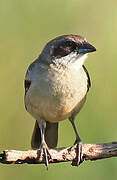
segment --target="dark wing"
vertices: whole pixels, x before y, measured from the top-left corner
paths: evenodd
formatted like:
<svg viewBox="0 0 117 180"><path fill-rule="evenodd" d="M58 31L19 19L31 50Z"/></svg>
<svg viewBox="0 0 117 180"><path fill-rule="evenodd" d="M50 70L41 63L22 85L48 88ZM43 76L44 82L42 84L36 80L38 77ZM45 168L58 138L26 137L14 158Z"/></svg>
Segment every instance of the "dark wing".
<svg viewBox="0 0 117 180"><path fill-rule="evenodd" d="M25 92L25 96L27 92L30 87L31 83L30 77L31 75L30 74L33 70L34 69L36 64L38 63L38 59L37 59L31 64L30 65L28 68L27 72L26 73L26 77L24 82Z"/></svg>
<svg viewBox="0 0 117 180"><path fill-rule="evenodd" d="M29 80L25 80L24 82L25 92L25 96L31 84L31 81Z"/></svg>
<svg viewBox="0 0 117 180"><path fill-rule="evenodd" d="M34 67L35 65L35 60L31 65L30 63L30 67L29 65L27 72L26 73L24 84L25 90L25 96L30 87L31 83L30 77L30 73Z"/></svg>
<svg viewBox="0 0 117 180"><path fill-rule="evenodd" d="M83 64L83 68L86 74L88 79L87 82L87 91L88 93L90 86L91 88L91 82L89 74L85 66Z"/></svg>

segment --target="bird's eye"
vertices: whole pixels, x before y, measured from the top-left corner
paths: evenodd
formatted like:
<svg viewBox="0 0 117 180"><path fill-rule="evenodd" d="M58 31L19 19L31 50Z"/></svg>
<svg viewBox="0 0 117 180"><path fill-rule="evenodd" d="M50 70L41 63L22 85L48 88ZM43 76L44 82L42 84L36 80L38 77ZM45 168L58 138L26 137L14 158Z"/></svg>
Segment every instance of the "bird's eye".
<svg viewBox="0 0 117 180"><path fill-rule="evenodd" d="M73 46L74 44L74 43L70 41L66 41L65 45L66 43L66 46Z"/></svg>
<svg viewBox="0 0 117 180"><path fill-rule="evenodd" d="M76 50L77 46L75 42L71 41L67 41L66 44L66 46L70 47L72 51Z"/></svg>
<svg viewBox="0 0 117 180"><path fill-rule="evenodd" d="M69 54L67 50L64 48L62 47L64 46L62 46L54 48L52 52L52 56L56 57L57 58L63 57Z"/></svg>
<svg viewBox="0 0 117 180"><path fill-rule="evenodd" d="M76 50L76 44L74 42L70 41L65 41L67 42L63 42L63 43L58 45L58 46L53 48L51 52L51 55L54 57L58 58L66 56L72 52Z"/></svg>

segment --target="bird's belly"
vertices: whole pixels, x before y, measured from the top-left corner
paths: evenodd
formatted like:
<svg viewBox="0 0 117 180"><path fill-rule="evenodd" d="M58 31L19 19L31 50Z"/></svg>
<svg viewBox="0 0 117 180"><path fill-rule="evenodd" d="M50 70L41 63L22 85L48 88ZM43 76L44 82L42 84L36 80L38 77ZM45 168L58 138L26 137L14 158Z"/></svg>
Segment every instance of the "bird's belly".
<svg viewBox="0 0 117 180"><path fill-rule="evenodd" d="M27 95L25 98L25 102L27 110L35 119L43 118L44 119L47 121L52 122L57 122L65 119L69 117L74 111L77 113L79 112L85 101L86 96L87 88L86 86L81 88L82 87L79 88L78 82L74 84L73 82L73 84L69 82L64 84L59 84L61 83L55 84L56 83L51 84L47 82L44 84L45 83L41 83L41 89L40 86L32 88L27 94Z"/></svg>

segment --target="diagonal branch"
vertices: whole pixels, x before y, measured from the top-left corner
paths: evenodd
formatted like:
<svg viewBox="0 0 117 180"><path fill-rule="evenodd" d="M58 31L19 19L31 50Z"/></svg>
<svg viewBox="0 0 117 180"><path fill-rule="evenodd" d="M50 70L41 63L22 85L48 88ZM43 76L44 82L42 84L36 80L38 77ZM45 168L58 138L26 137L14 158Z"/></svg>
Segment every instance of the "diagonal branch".
<svg viewBox="0 0 117 180"><path fill-rule="evenodd" d="M39 150L30 150L26 151L12 150L6 150L1 153L0 156L0 162L5 164L9 164L13 163L18 164L24 163L33 164L40 164L45 162L44 157L43 158L40 162L39 157ZM117 156L117 142L110 142L112 143L94 144L83 144L82 148L83 158L85 160L95 160L104 158L108 158ZM75 145L72 147L62 148L50 149L49 152L51 156L50 160L49 158L49 163L54 163L71 161L75 161L76 155L77 154L76 149L77 146ZM75 163L71 164L74 165L74 164Z"/></svg>

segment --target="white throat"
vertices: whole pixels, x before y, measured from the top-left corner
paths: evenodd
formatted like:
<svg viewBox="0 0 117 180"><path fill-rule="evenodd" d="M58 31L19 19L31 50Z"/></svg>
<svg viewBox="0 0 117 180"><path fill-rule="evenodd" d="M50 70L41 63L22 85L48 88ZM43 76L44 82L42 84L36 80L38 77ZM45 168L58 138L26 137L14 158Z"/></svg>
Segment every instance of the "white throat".
<svg viewBox="0 0 117 180"><path fill-rule="evenodd" d="M88 54L84 54L70 53L70 54L61 58L56 59L54 62L56 65L56 66L60 68L61 67L66 67L70 69L72 68L73 70L74 68L78 70L79 69L81 68L85 61L88 56Z"/></svg>
<svg viewBox="0 0 117 180"><path fill-rule="evenodd" d="M82 55L78 55L78 56L75 60L75 62L71 64L71 68L77 69L77 70L81 68L85 61L88 56L88 54L84 54Z"/></svg>

